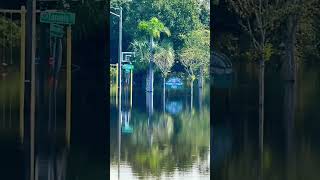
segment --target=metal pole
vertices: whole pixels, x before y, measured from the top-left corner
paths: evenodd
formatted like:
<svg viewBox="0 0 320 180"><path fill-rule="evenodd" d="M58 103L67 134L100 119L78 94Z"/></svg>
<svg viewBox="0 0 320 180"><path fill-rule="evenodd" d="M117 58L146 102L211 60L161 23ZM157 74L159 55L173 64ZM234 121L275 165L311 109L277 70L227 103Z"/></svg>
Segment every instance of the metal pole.
<svg viewBox="0 0 320 180"><path fill-rule="evenodd" d="M72 81L71 76L72 75L71 70L72 63L70 62L72 61L71 50L72 46L71 45L72 41L71 38L71 26L68 26L67 29L67 86L66 105L66 128L67 132L66 133L66 139L68 147L70 144L70 138L71 120L71 79Z"/></svg>
<svg viewBox="0 0 320 180"><path fill-rule="evenodd" d="M133 69L131 69L131 73L130 76L131 74L130 81L130 106L132 107L133 92Z"/></svg>
<svg viewBox="0 0 320 180"><path fill-rule="evenodd" d="M121 74L122 68L122 63L121 65L122 61L122 8L120 8L120 12L119 29L119 51L118 68L119 72L118 77L119 75L118 81L119 79L119 106L120 108L118 109L121 109L121 93L122 87L121 89L122 84L121 82L121 78L122 72Z"/></svg>
<svg viewBox="0 0 320 180"><path fill-rule="evenodd" d="M19 115L20 119L20 133L21 143L23 143L24 135L24 102L25 80L25 45L26 39L25 41L26 35L26 10L25 6L22 6L21 9L21 39L20 44L21 42L20 57L20 111Z"/></svg>
<svg viewBox="0 0 320 180"><path fill-rule="evenodd" d="M32 3L32 42L31 61L31 100L30 119L30 125L31 137L30 135L31 141L30 154L31 160L30 164L31 168L30 178L33 180L34 178L34 158L35 138L35 95L36 97L35 88L36 88L35 85L36 81L35 80L35 66L36 46L36 0L33 0Z"/></svg>
<svg viewBox="0 0 320 180"><path fill-rule="evenodd" d="M118 82L119 84L118 77L119 79L118 74L119 74L118 69L118 64L116 64L116 105L118 105L118 86L119 88Z"/></svg>
<svg viewBox="0 0 320 180"><path fill-rule="evenodd" d="M121 142L121 115L122 117L121 110L121 85L122 87L121 81L121 77L122 65L121 67L122 59L122 9L120 6L120 12L119 29L119 60L118 64L119 76L119 100L118 117L119 117L118 122L119 127L118 142L119 151L118 152L118 178L120 178L120 156L121 150L120 152Z"/></svg>

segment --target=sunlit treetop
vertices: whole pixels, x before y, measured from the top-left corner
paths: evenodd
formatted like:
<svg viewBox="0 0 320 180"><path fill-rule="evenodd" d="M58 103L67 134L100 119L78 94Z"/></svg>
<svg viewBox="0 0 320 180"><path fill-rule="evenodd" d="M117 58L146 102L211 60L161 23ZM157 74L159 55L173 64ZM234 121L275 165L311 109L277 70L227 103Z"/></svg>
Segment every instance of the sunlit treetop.
<svg viewBox="0 0 320 180"><path fill-rule="evenodd" d="M154 17L147 21L141 21L138 26L138 30L139 29L143 31L146 31L149 35L155 38L160 38L160 36L161 32L165 33L167 36L171 36L171 34L170 30L166 27L165 26L158 18Z"/></svg>

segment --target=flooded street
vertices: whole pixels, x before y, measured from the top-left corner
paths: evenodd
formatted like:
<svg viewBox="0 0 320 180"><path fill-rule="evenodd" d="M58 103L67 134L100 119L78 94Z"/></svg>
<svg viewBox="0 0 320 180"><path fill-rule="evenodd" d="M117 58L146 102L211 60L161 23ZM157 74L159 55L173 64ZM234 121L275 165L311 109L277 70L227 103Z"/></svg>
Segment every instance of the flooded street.
<svg viewBox="0 0 320 180"><path fill-rule="evenodd" d="M303 179L314 180L319 179L320 161L320 148L319 137L320 115L318 110L320 99L320 76L319 65L315 66L310 66L301 64L299 68L298 79L298 86L296 87L290 82L285 83L281 80L279 71L271 65L266 65L265 116L264 125L259 122L258 115L258 90L257 69L253 63L236 63L235 80L232 87L229 92L225 89L214 88L213 93L213 111L214 115L213 128L213 134L214 148L212 154L214 156L213 169L214 179L221 180L250 180L265 179L294 180Z"/></svg>
<svg viewBox="0 0 320 180"><path fill-rule="evenodd" d="M0 180L210 180L320 180L320 174L320 13L319 0L291 1L187 0L112 0L108 1L94 0L12 0L0 2Z"/></svg>
<svg viewBox="0 0 320 180"><path fill-rule="evenodd" d="M37 102L38 104L43 91L44 95L42 106L37 105L35 128L33 129L28 128L25 121L20 118L20 96L18 63L16 63L6 68L6 71L1 71L0 86L0 157L0 179L11 179L15 180L28 179L33 171L34 177L39 180L70 180L75 179L79 180L86 179L104 179L108 177L107 162L108 162L107 143L108 135L107 120L106 99L102 98L105 92L103 80L103 76L91 70L96 69L94 64L87 65L81 58L77 58L76 63L82 66L81 71L76 69L73 72L73 92L72 119L70 128L66 126L65 93L65 71L63 68L59 76L57 91L53 93L56 98L56 111L50 111L50 107L54 106L54 101L50 101L49 96L49 92L50 88L41 89L37 89ZM30 143L32 139L29 134L30 130L34 132L34 136L33 143ZM48 78L44 78L46 86L49 84ZM70 142L67 137L68 133L70 133ZM40 107L43 111L37 111Z"/></svg>
<svg viewBox="0 0 320 180"><path fill-rule="evenodd" d="M267 68L266 85L266 117L263 129L258 120L256 81L254 64L237 64L234 79L231 90L214 88L211 97L213 146L211 154L214 160L210 164L210 106L209 89L203 88L202 99L196 87L191 101L189 88L180 91L167 89L166 94L165 106L163 106L162 91L154 91L153 109L143 89L134 88L131 108L129 95L123 92L122 107L122 123L119 127L117 103L112 90L110 100L110 137L107 129L108 120L103 120L102 109L106 110L96 94L91 75L87 76L85 72L79 71L74 73L75 80L74 103L73 109L79 111L73 115L71 143L69 149L65 139L65 131L64 110L63 106L59 112L56 131L49 129L47 120L38 121L36 128L36 149L34 158L36 175L45 179L63 176L67 179L90 179L96 177L103 178L107 177L107 166L109 162L111 179L195 179L208 179L210 174L209 170L211 164L213 171L212 178L225 180L242 179L302 179L317 180L319 176L320 159L319 128L319 122L320 116L317 108L320 101L320 87L318 66L301 65L299 71L299 86L295 87L289 84L281 85L282 81L276 78L279 74L275 69ZM0 99L2 103L0 107L1 147L1 179L23 179L27 173L28 167L25 163L29 153L22 143L23 135L19 118L19 74L13 70L7 73L2 73L0 84ZM64 101L63 85L58 94L58 102L63 105ZM106 151L109 147L106 142L110 138L110 163ZM100 103L101 107L84 105ZM85 82L88 86L80 86ZM93 123L90 119L98 119ZM119 147L119 134L121 138ZM193 106L189 105L192 100Z"/></svg>
<svg viewBox="0 0 320 180"><path fill-rule="evenodd" d="M111 132L110 141L110 179L117 179L210 179L210 119L209 88L204 88L202 98L198 96L198 92L194 93L193 107L190 106L191 99L190 94L190 90L186 89L178 91L176 90L167 90L166 95L165 106L163 106L162 91L154 91L153 109L151 106L145 91L140 89L134 89L133 103L131 108L129 99L123 98L122 105L122 125L119 127L117 108L115 100L111 102L110 113L111 111L110 128ZM120 153L120 162L119 159L119 151Z"/></svg>

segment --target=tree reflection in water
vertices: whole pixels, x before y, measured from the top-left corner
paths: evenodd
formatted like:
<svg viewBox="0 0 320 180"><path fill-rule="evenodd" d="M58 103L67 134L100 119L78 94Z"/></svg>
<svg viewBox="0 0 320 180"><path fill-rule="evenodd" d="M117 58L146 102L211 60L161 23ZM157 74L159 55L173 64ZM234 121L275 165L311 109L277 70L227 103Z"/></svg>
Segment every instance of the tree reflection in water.
<svg viewBox="0 0 320 180"><path fill-rule="evenodd" d="M246 180L269 179L288 179L293 180L304 179L315 180L319 179L320 145L318 139L319 115L317 108L320 102L319 67L308 68L301 65L298 77L298 86L291 82L284 82L279 78L279 73L272 69L267 69L266 84L266 93L265 116L264 127L258 119L258 108L252 105L257 103L256 82L251 79L249 84L244 85L239 80L236 82L237 86L232 89L231 97L232 103L230 114L224 114L220 117L215 117L215 124L220 125L214 127L214 134L215 146L222 151L223 146L218 146L218 139L224 137L228 129L232 131L230 138L233 143L230 151L226 153L221 157L217 154L214 159L219 158L219 161L214 163L214 169L215 173L213 179L222 180ZM243 78L250 74L254 76L255 72L245 72L237 74L239 78ZM218 100L223 97L215 95L214 98ZM232 117L229 119L222 119L228 116ZM222 131L218 131L220 127L225 129Z"/></svg>
<svg viewBox="0 0 320 180"><path fill-rule="evenodd" d="M178 106L174 113L170 113L170 111L164 112L161 93L155 92L153 97L150 93L146 93L146 111L142 102L138 101L133 101L133 108L131 109L130 124L133 128L132 134L121 134L121 141L120 178L122 173L126 173L123 165L129 166L134 176L143 178L148 177L171 177L176 176L176 173L189 172L194 170L198 171L198 176L209 178L209 163L210 121L209 103L203 103L202 109L192 109L188 108L189 104ZM170 108L170 103L176 102L174 97L172 100L168 94L166 102L166 109ZM115 148L111 148L111 165L116 159ZM111 146L116 143L114 137L116 136L115 131L111 131ZM189 97L179 95L180 100ZM156 103L153 107L153 98ZM178 105L185 101L179 101ZM112 118L116 118L115 114Z"/></svg>

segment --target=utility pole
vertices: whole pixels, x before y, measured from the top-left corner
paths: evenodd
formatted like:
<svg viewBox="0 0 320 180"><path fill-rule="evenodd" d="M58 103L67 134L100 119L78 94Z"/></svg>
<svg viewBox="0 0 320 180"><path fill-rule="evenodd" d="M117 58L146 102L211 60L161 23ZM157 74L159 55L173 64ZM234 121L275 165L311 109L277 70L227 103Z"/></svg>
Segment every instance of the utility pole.
<svg viewBox="0 0 320 180"><path fill-rule="evenodd" d="M118 178L120 178L120 160L121 150L120 152L121 146L121 123L122 119L121 104L121 97L122 91L121 93L122 88L122 84L121 79L122 75L121 71L122 73L122 7L120 7L120 11L119 30L119 60L118 64L119 76L119 107L118 111L119 115L119 132L118 136L119 140L118 145L119 145L118 154Z"/></svg>
<svg viewBox="0 0 320 180"><path fill-rule="evenodd" d="M35 165L34 164L34 158L35 152L34 154L35 144L35 99L36 95L35 90L36 89L35 82L36 84L35 75L35 70L36 42L36 0L33 0L32 5L32 43L31 62L31 98L30 115L31 119L30 117L31 134L30 132L31 143L30 152L31 160L30 164L31 168L30 176L31 180L35 179L34 172L35 174L34 169Z"/></svg>
<svg viewBox="0 0 320 180"><path fill-rule="evenodd" d="M118 102L119 100L118 109L118 124L119 128L118 137L118 178L120 178L120 156L121 138L121 121L122 117L121 112L121 90L122 90L121 86L122 86L121 82L122 62L122 7L118 8L112 8L120 11L119 14L113 13L115 12L110 11L111 14L116 16L119 17L119 49L118 66L118 80L119 86L117 90L120 92L118 94L119 96Z"/></svg>
<svg viewBox="0 0 320 180"><path fill-rule="evenodd" d="M120 106L119 111L120 115L121 113L121 97L122 85L121 81L122 73L121 74L122 70L122 63L123 59L122 50L122 7L120 7L119 22L119 57L118 62L119 60L118 64L119 76L119 108Z"/></svg>
<svg viewBox="0 0 320 180"><path fill-rule="evenodd" d="M36 42L36 0L28 0L27 3L27 45L27 49L26 54L27 52L26 65L25 88L26 92L25 99L26 97L25 104L26 102L25 109L25 132L24 130L26 140L25 143L27 149L30 149L30 151L25 151L27 152L26 156L28 160L26 161L27 171L27 179L34 180L34 147L35 141L34 143L35 119L35 64Z"/></svg>

